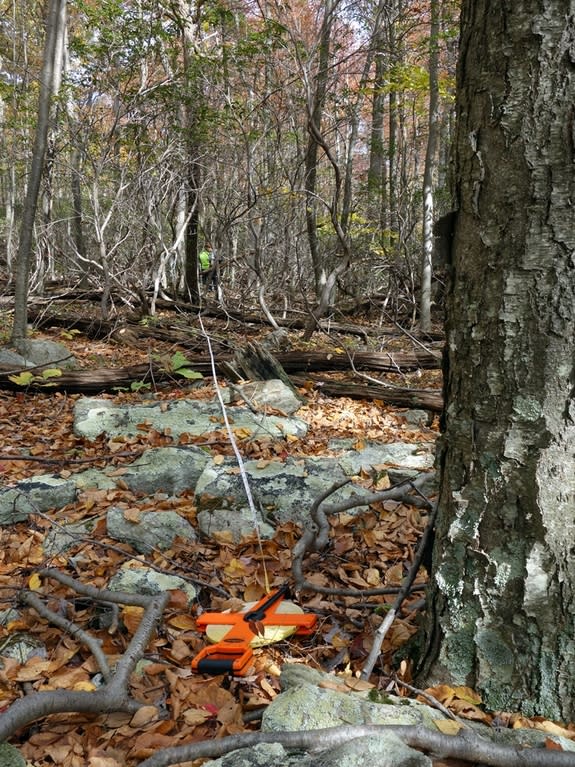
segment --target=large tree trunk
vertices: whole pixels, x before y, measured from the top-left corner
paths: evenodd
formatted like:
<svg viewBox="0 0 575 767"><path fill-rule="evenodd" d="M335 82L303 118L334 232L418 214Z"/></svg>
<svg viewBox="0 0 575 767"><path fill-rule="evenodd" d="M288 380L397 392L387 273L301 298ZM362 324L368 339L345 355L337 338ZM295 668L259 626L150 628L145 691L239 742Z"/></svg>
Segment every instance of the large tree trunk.
<svg viewBox="0 0 575 767"><path fill-rule="evenodd" d="M421 676L468 684L480 691L489 708L515 710L571 721L575 719L575 414L574 396L575 280L575 175L574 171L575 35L572 1L496 2L464 0L458 87L457 171L459 211L454 240L452 285L448 309L446 409L440 461L443 468L429 601L434 613L429 627L427 664Z"/></svg>

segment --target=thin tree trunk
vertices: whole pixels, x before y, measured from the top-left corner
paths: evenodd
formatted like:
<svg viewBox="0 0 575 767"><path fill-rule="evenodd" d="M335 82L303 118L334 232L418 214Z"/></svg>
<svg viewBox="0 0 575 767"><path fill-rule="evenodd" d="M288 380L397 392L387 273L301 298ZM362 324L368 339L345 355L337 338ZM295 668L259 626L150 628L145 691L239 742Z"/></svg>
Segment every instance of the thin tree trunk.
<svg viewBox="0 0 575 767"><path fill-rule="evenodd" d="M25 346L27 331L27 310L28 290L34 226L39 193L47 146L52 98L58 91L60 83L62 65L63 39L66 21L66 0L51 0L47 19L45 44L39 96L38 116L31 168L23 211L15 272L15 307L11 343L19 349Z"/></svg>
<svg viewBox="0 0 575 767"><path fill-rule="evenodd" d="M309 123L308 140L305 161L306 224L311 257L314 273L316 294L320 294L323 278L323 270L319 251L317 233L317 205L316 192L319 145L316 134L321 134L322 114L327 93L328 69L330 54L331 36L335 7L339 0L326 0L319 42L319 56L314 91L308 95L309 103Z"/></svg>
<svg viewBox="0 0 575 767"><path fill-rule="evenodd" d="M423 230L422 237L423 241L421 271L420 316L420 329L425 332L431 330L431 294L432 272L434 201L434 177L437 159L437 148L439 128L439 85L438 76L439 54L439 0L431 0L430 7L431 19L429 47L429 105L428 134L423 181Z"/></svg>

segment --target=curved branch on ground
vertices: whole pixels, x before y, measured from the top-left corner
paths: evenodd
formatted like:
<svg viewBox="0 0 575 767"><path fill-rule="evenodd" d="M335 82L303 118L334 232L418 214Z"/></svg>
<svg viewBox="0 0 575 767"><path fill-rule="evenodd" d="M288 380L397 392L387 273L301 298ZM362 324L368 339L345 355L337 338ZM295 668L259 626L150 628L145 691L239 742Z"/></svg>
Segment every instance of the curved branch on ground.
<svg viewBox="0 0 575 767"><path fill-rule="evenodd" d="M414 479L399 484L382 492L359 495L354 494L351 498L326 506L322 505L325 500L350 480L336 483L315 500L310 512L314 523L305 529L302 536L293 549L292 570L296 591L309 590L328 595L344 595L342 589L330 589L307 582L303 573L303 558L309 551L320 551L327 545L329 527L328 516L355 508L389 500L394 500L431 508L433 506L421 492L420 488L429 478L429 474L422 474ZM346 591L345 596L373 596L391 592L381 589ZM417 494L416 498L409 494L413 491Z"/></svg>
<svg viewBox="0 0 575 767"><path fill-rule="evenodd" d="M168 592L153 596L147 596L100 590L82 583L53 569L41 570L42 577L51 577L81 593L100 601L135 605L144 607L144 612L137 629L124 653L117 664L115 670L101 687L93 691L77 691L53 690L36 692L15 701L0 717L0 742L7 740L23 727L39 719L51 714L80 712L98 714L116 712L136 713L143 704L130 696L129 689L130 677L137 663L143 656L153 633L159 622L170 596ZM27 593L24 600L29 605L40 608L41 613L51 621L54 614L31 594ZM85 642L90 649L94 649L92 642L87 642L84 633L75 632L75 636ZM102 670L102 658L96 654L96 658ZM68 628L57 621L61 628ZM73 629L79 628L70 622ZM104 665L109 666L106 659Z"/></svg>
<svg viewBox="0 0 575 767"><path fill-rule="evenodd" d="M54 625L61 629L81 642L88 648L93 655L103 677L106 682L110 682L112 677L112 673L106 657L102 650L99 640L85 631L74 622L54 612L44 604L36 593L27 591L23 591L19 596L20 600L32 608L41 616Z"/></svg>
<svg viewBox="0 0 575 767"><path fill-rule="evenodd" d="M203 758L217 758L234 750L251 747L263 743L278 743L288 750L323 750L336 747L356 738L379 737L385 733L393 733L409 746L444 758L452 758L497 767L573 767L573 752L564 752L543 748L518 748L497 744L476 734L472 730L464 729L457 736L447 735L429 730L421 725L362 725L334 727L318 730L295 732L263 732L234 735L215 740L192 743L177 747L160 750L140 763L138 767L164 767Z"/></svg>

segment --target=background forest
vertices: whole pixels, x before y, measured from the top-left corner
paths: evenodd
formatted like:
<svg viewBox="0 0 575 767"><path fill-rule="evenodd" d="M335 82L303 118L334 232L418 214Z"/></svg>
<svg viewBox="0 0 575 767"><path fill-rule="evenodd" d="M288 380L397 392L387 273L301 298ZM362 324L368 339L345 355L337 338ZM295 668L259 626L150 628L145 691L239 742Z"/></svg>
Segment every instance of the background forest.
<svg viewBox="0 0 575 767"><path fill-rule="evenodd" d="M111 292L133 304L144 289L156 296L166 293L198 301L197 253L208 239L217 251L221 300L246 306L258 299L276 310L316 307L319 314L338 302L372 296L391 318L415 319L417 304L430 305L431 221L452 207L449 191L449 157L457 35L455 2L400 0L236 2L163 0L86 2L71 2L57 23L62 52L62 80L54 83L50 124L33 238L30 289L41 293L54 279L82 288L103 290L102 314L109 315ZM45 3L14 1L0 24L0 252L5 278L12 279L18 257L19 229L33 151L45 33ZM430 322L424 307L423 326Z"/></svg>

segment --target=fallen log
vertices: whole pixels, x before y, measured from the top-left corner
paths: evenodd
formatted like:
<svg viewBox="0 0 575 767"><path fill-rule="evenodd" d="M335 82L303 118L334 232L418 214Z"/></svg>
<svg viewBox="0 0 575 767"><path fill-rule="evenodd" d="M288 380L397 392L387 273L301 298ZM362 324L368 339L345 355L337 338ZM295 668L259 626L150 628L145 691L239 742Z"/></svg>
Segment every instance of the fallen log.
<svg viewBox="0 0 575 767"><path fill-rule="evenodd" d="M338 370L348 370L352 369L399 373L423 369L441 369L441 351L418 349L410 352L373 352L353 351L348 353L310 352L294 352L276 353L276 358L282 365L286 372Z"/></svg>
<svg viewBox="0 0 575 767"><path fill-rule="evenodd" d="M17 371L0 371L0 389L16 391L65 391L72 393L94 394L106 391L129 389L134 382L153 386L169 384L181 386L186 380L157 361L124 367L74 370L63 370L61 375L44 380L40 375L25 385L11 379ZM289 380L296 386L307 385L310 379L293 373L325 372L331 370L369 369L378 371L399 373L420 368L435 369L440 368L440 357L434 353L419 350L415 352L392 354L359 352L347 354L336 354L313 352L292 352L274 355L277 360L289 375ZM315 380L313 384L332 397L345 396L364 399L379 399L384 402L402 407L418 407L436 412L442 410L442 401L440 393L429 390L416 390L359 383L352 381L336 382L325 380ZM206 357L188 357L188 367L208 377L212 374L211 362ZM216 366L219 374L226 378L233 358L227 354L216 358Z"/></svg>
<svg viewBox="0 0 575 767"><path fill-rule="evenodd" d="M16 391L34 391L49 394L55 391L66 391L70 393L96 394L108 391L127 389L131 387L132 382L139 382L152 386L170 383L174 385L185 385L185 379L177 377L174 373L163 369L158 365L146 364L117 368L63 371L60 376L44 380L32 381L26 386L16 383L5 373L0 373L0 389ZM442 411L442 398L440 393L432 390L419 390L360 384L353 382L335 382L324 380L312 380L313 386L329 396L336 397L349 397L357 399L375 399L394 406L417 408L438 412ZM289 375L290 380L295 387L309 386L310 377ZM195 370L209 375L211 371L209 363L194 363L190 366Z"/></svg>
<svg viewBox="0 0 575 767"><path fill-rule="evenodd" d="M80 330L90 338L104 338L120 326L126 325L147 337L156 337L164 341L164 333L170 333L168 340L174 343L174 334L197 335L201 332L191 324L186 327L154 318L154 322L148 325L144 325L129 321L127 316L123 318L117 317L107 321L97 318L86 318L59 313L51 313L31 307L29 311L29 319L37 328L60 327ZM360 336L366 341L369 336L393 336L400 337L406 333L410 336L426 343L431 343L443 340L444 336L441 332L420 333L419 331L404 331L397 325L386 327L365 327L357 325L339 323L328 319L319 321L319 326L324 333L329 334L334 333ZM227 321L231 319L248 326L266 326L270 324L262 313L245 312L213 306L202 308L202 315ZM194 318L200 311L199 307L183 302L158 300L157 307L163 310L183 313L189 316L192 323ZM286 319L276 319L278 326L291 330L304 330L308 321L305 317L291 317Z"/></svg>
<svg viewBox="0 0 575 767"><path fill-rule="evenodd" d="M396 388L373 385L357 384L353 382L335 382L316 379L312 379L312 385L326 395L332 397L348 397L356 399L381 400L383 403L400 407L422 409L440 413L444 407L441 392L432 390L420 390L404 388ZM292 382L297 386L309 386L310 379L298 376L291 376Z"/></svg>

